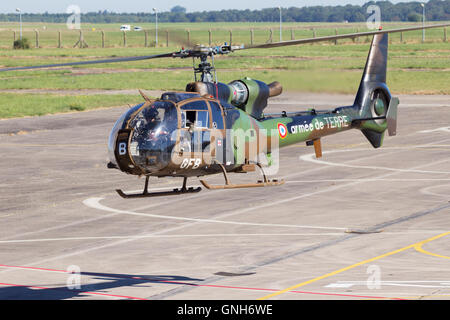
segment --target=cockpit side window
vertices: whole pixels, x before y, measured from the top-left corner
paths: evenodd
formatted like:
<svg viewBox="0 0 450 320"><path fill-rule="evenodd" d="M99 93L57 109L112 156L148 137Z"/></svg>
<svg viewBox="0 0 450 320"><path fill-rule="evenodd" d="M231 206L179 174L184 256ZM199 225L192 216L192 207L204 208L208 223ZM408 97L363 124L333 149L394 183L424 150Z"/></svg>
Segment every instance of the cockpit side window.
<svg viewBox="0 0 450 320"><path fill-rule="evenodd" d="M209 110L206 102L201 100L196 100L198 101L193 101L181 106L182 113L181 111L182 128L189 128L192 126L199 129L207 129L210 127L209 122Z"/></svg>
<svg viewBox="0 0 450 320"><path fill-rule="evenodd" d="M209 126L209 113L206 111L197 111L197 116L195 124L195 127L202 128L208 128Z"/></svg>
<svg viewBox="0 0 450 320"><path fill-rule="evenodd" d="M183 112L185 120L185 127L190 127L191 124L195 124L197 111L187 111Z"/></svg>
<svg viewBox="0 0 450 320"><path fill-rule="evenodd" d="M190 128L191 124L192 125L196 128L202 129L203 128L209 128L209 115L208 111L201 111L187 110L182 112L182 127L186 128Z"/></svg>
<svg viewBox="0 0 450 320"><path fill-rule="evenodd" d="M195 100L186 103L180 106L181 112L181 128L188 128L185 142L181 137L180 140L186 146L185 150L189 150L194 153L203 152L208 150L210 143L210 114L209 107L205 100Z"/></svg>

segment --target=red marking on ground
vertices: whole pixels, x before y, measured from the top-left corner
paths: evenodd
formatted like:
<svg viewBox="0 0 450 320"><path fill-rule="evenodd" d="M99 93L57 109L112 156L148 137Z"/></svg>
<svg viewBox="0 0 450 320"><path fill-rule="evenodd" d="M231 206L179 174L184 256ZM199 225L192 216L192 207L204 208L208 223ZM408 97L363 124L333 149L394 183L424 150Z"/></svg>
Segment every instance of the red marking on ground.
<svg viewBox="0 0 450 320"><path fill-rule="evenodd" d="M317 292L301 291L288 291L291 293L311 294L318 295L342 296L347 297L361 298L380 299L404 300L407 300L405 299L398 298L382 297L374 296L352 295L348 294L330 293ZM202 285L192 284L190 285L205 287L209 287L224 288L233 289L250 290L265 291L276 292L280 290L276 289L261 288L245 287L228 286L218 285Z"/></svg>
<svg viewBox="0 0 450 320"><path fill-rule="evenodd" d="M156 279L149 278L138 276L128 276L124 275L120 276L114 275L115 278L142 280L173 284L185 285L199 287L221 288L226 289L248 290L259 291L264 291L275 292L280 290L275 289L261 288L247 287L235 286L217 285L199 284L176 281ZM288 291L291 293L309 294L316 295L335 296L359 298L378 299L405 300L407 299L385 297L371 296L357 295L334 293L319 292L299 291ZM25 269L37 271L42 271L64 273L70 273L64 270L53 269L36 267L18 266L4 265L0 263L0 267L8 268ZM94 292L89 292L79 291L88 294L101 295L115 297L131 299L144 300L148 299L142 298L109 294L106 294ZM0 283L0 285L20 286L41 289L51 289L53 288L48 288L33 286L22 285L6 284ZM102 275L99 272L98 275Z"/></svg>
<svg viewBox="0 0 450 320"><path fill-rule="evenodd" d="M27 269L38 271L42 271L59 272L63 272L67 273L67 271L61 270L52 269L44 268L34 267L20 266L16 266L6 265L0 264L0 267L10 268Z"/></svg>

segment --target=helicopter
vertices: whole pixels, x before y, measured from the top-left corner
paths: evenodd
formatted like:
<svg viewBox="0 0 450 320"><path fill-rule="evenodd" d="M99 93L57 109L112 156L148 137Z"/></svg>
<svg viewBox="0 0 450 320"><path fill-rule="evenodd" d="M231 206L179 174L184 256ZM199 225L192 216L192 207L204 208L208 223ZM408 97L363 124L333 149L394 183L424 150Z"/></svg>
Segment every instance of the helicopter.
<svg viewBox="0 0 450 320"><path fill-rule="evenodd" d="M224 185L211 185L205 179L199 180L204 187L211 190L276 186L282 185L284 180L268 179L262 164L265 157L268 167L273 164L272 154L280 148L302 142L314 147L316 158L322 157L321 137L353 129L359 129L375 149L382 146L386 130L390 136L396 136L399 99L392 96L386 83L386 77L389 33L450 26L450 23L426 26L364 32L277 42L250 46L222 45L210 47L199 45L174 52L145 56L127 57L22 67L1 68L0 72L7 71L144 60L163 58L199 59L200 63L194 67L194 81L187 84L185 90L165 92L157 99L151 99L140 90L144 102L131 107L117 119L109 135L108 144L109 162L106 167L146 178L143 192L128 194L119 189L115 189L122 198L135 198L185 194L200 192L202 187L187 187L187 178L223 173L225 181ZM340 106L330 110L320 110L310 109L306 111L274 113L264 113L270 98L280 95L284 89L278 81L268 83L247 77L226 83L219 82L214 64L214 57L248 49L271 48L358 37L373 36L362 77L353 104L348 106ZM149 177L183 177L183 187L166 191L148 192ZM254 172L258 168L264 178L254 183L232 184L227 174Z"/></svg>

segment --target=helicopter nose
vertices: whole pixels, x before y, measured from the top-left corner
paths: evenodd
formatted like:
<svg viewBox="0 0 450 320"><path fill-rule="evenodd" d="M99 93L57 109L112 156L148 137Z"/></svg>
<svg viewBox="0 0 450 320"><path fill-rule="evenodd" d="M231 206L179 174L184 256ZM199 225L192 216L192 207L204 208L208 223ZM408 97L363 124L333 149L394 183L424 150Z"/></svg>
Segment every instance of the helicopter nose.
<svg viewBox="0 0 450 320"><path fill-rule="evenodd" d="M107 164L107 168L112 169L117 169L119 168L116 161L115 152L115 147L114 145L117 134L112 130L109 136L108 147L108 155L109 161Z"/></svg>

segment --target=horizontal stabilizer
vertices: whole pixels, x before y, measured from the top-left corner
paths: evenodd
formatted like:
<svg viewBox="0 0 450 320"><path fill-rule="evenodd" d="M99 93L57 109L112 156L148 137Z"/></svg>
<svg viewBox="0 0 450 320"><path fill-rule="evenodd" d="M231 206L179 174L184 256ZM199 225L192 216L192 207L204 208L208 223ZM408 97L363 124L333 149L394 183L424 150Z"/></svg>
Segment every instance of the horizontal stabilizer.
<svg viewBox="0 0 450 320"><path fill-rule="evenodd" d="M392 97L392 98L389 105L386 116L387 126L389 136L394 136L396 135L397 121L397 116L399 100L397 97Z"/></svg>
<svg viewBox="0 0 450 320"><path fill-rule="evenodd" d="M378 132L368 129L363 129L361 130L364 135L369 141L374 148L378 148L381 147L384 139L384 132Z"/></svg>

